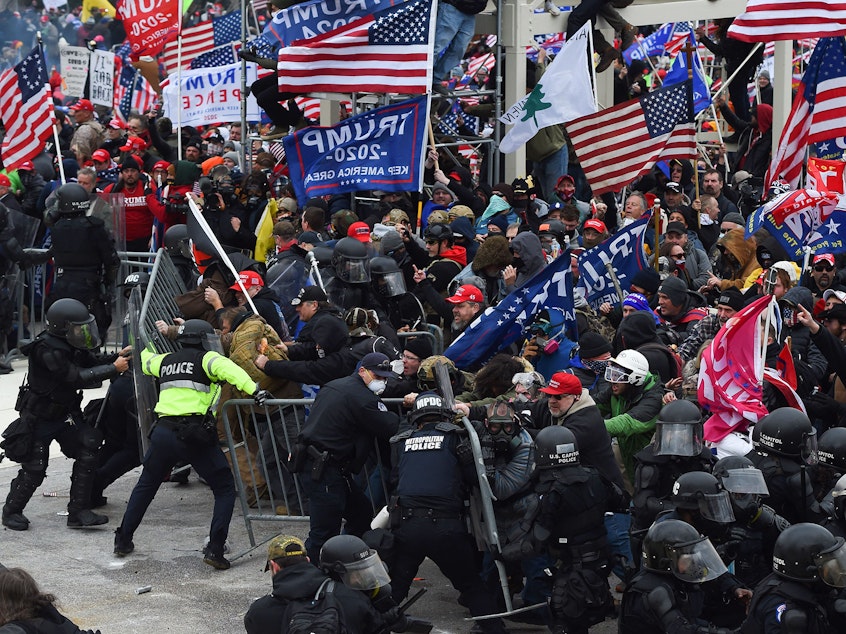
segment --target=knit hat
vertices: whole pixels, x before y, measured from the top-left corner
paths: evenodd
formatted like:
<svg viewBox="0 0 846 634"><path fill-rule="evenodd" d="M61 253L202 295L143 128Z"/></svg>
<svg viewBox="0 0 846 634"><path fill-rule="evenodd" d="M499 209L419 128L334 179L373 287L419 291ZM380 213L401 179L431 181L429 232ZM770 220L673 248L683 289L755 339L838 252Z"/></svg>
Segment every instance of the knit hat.
<svg viewBox="0 0 846 634"><path fill-rule="evenodd" d="M433 347L429 337L413 337L405 340L404 350L416 356L420 359L425 359L433 355Z"/></svg>
<svg viewBox="0 0 846 634"><path fill-rule="evenodd" d="M447 186L442 183L438 182L433 186L432 191L433 196L435 192L440 190L449 193L453 201L457 201L457 196Z"/></svg>
<svg viewBox="0 0 846 634"><path fill-rule="evenodd" d="M601 335L591 331L587 331L579 339L579 355L581 359L592 359L611 352L611 344Z"/></svg>
<svg viewBox="0 0 846 634"><path fill-rule="evenodd" d="M222 159L228 159L234 162L236 166L240 166L240 156L237 152L231 151L233 152L227 152L222 155Z"/></svg>
<svg viewBox="0 0 846 634"><path fill-rule="evenodd" d="M382 255L386 255L404 246L404 243L402 238L398 232L392 230L385 233L382 237L380 243L380 250Z"/></svg>
<svg viewBox="0 0 846 634"><path fill-rule="evenodd" d="M745 300L743 295L739 289L732 287L730 287L722 291L716 305L724 305L729 307L736 311L740 311L745 305Z"/></svg>
<svg viewBox="0 0 846 634"><path fill-rule="evenodd" d="M651 268L647 268L638 271L631 279L631 285L634 285L652 294L656 293L660 284L660 277L657 271Z"/></svg>
<svg viewBox="0 0 846 634"><path fill-rule="evenodd" d="M652 312L652 310L646 297L639 293L629 293L624 299L622 305L624 307L628 306L633 308L638 311Z"/></svg>
<svg viewBox="0 0 846 634"><path fill-rule="evenodd" d="M132 156L127 156L124 160L120 165L120 171L131 169L140 170L141 168L137 160Z"/></svg>
<svg viewBox="0 0 846 634"><path fill-rule="evenodd" d="M502 234L505 234L508 226L508 218L503 215L498 215L489 219L487 224L496 226L501 230Z"/></svg>
<svg viewBox="0 0 846 634"><path fill-rule="evenodd" d="M678 306L683 304L687 295L688 288L684 281L679 278L674 276L670 276L663 281L657 292L665 294L673 305Z"/></svg>
<svg viewBox="0 0 846 634"><path fill-rule="evenodd" d="M745 226L745 221L742 215L738 212L729 212L722 217L722 222L729 222L737 224L741 226L741 227Z"/></svg>

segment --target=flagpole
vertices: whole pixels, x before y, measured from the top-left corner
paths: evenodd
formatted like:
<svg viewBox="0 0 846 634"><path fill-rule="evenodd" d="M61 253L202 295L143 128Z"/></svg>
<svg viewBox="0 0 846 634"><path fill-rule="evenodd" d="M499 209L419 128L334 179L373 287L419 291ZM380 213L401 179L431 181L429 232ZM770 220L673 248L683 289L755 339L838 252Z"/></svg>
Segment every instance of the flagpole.
<svg viewBox="0 0 846 634"><path fill-rule="evenodd" d="M727 89L727 88L740 72L744 66L764 43L762 42L758 42L734 73L727 79L716 93L712 95L712 102L719 94Z"/></svg>
<svg viewBox="0 0 846 634"><path fill-rule="evenodd" d="M593 62L594 44L592 32L592 29L588 29L590 50L591 51L590 62L592 77L593 92L594 96L595 110L598 111L599 109L598 103L596 69Z"/></svg>
<svg viewBox="0 0 846 634"><path fill-rule="evenodd" d="M64 169L60 141L58 134L58 129L57 120L55 120L55 112L53 115L54 120L52 128L53 128L53 138L54 140L60 179L63 184L66 183L66 177ZM45 61L41 31L36 32L37 44L41 58ZM49 83L49 78L45 85L51 97L51 103L52 101L52 89ZM46 65L45 67L45 74L46 72Z"/></svg>
<svg viewBox="0 0 846 634"><path fill-rule="evenodd" d="M181 114L182 110L181 91L181 75L182 53L182 34L183 16L181 5L178 10L177 31L177 123L177 152L178 160L182 160L182 119Z"/></svg>

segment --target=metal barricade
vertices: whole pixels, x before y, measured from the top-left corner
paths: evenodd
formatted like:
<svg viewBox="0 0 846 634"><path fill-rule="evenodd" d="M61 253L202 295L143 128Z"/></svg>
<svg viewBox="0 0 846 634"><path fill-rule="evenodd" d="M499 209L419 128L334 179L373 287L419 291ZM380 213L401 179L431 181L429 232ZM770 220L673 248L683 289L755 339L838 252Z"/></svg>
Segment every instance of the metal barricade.
<svg viewBox="0 0 846 634"><path fill-rule="evenodd" d="M226 441L226 451L230 462L251 547L234 558L241 557L257 546L253 522L307 521L308 502L299 481L300 475L291 474L287 466L288 457L299 433L306 421L308 408L315 399L280 399L268 400L263 408L257 407L252 399L235 399L224 402L219 409L219 427ZM387 502L387 472L388 456L381 456L380 442L376 442L373 455L356 479L371 503L373 517ZM402 414L402 399L383 399L386 405Z"/></svg>
<svg viewBox="0 0 846 634"><path fill-rule="evenodd" d="M141 308L140 322L143 333L156 333L155 321L161 320L171 323L173 318L180 312L173 298L186 292L185 286L179 273L166 250L160 248L155 257L150 273L151 277ZM161 336L157 341L157 351L162 352L176 350L175 343Z"/></svg>

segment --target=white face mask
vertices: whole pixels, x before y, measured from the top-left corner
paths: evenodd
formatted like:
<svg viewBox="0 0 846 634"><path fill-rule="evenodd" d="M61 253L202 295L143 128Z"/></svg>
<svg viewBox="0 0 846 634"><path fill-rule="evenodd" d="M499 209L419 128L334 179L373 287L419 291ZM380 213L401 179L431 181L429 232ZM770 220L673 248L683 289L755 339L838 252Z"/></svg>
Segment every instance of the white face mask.
<svg viewBox="0 0 846 634"><path fill-rule="evenodd" d="M375 379L367 384L368 388L377 395L383 393L386 388L386 381L381 379Z"/></svg>

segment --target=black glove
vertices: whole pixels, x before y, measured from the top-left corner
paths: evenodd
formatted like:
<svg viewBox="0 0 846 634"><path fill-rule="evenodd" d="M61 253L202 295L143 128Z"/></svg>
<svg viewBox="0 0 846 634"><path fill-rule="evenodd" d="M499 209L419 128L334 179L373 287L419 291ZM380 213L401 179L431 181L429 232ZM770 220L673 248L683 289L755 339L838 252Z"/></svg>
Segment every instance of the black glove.
<svg viewBox="0 0 846 634"><path fill-rule="evenodd" d="M469 443L463 442L456 447L456 456L461 466L470 466L474 464L475 460L472 449Z"/></svg>
<svg viewBox="0 0 846 634"><path fill-rule="evenodd" d="M267 390L257 389L253 396L256 406L263 407L267 399L272 398L272 394Z"/></svg>
<svg viewBox="0 0 846 634"><path fill-rule="evenodd" d="M247 61L252 62L257 62L259 58L251 49L243 49L243 48L238 51L238 57Z"/></svg>

